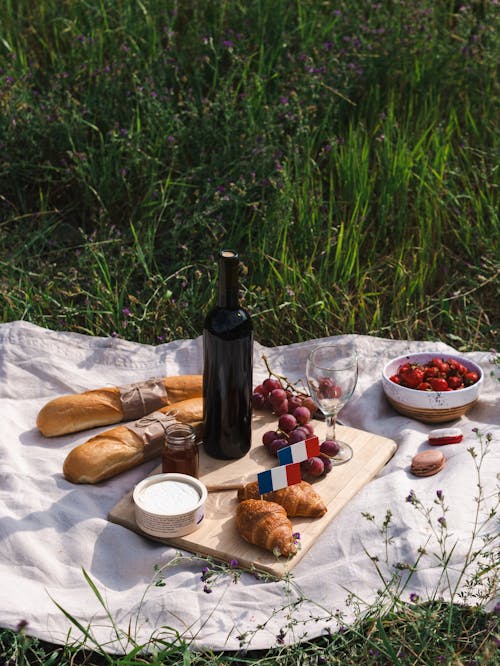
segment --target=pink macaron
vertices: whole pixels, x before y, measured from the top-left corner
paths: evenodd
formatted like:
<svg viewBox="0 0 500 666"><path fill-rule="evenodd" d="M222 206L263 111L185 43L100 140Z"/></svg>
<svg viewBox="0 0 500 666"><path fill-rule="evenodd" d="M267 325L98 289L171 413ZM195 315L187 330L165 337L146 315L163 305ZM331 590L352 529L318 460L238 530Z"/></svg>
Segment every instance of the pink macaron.
<svg viewBox="0 0 500 666"><path fill-rule="evenodd" d="M420 477L426 477L436 474L442 470L446 463L446 458L441 451L434 449L428 449L418 453L412 458L410 471L414 475Z"/></svg>

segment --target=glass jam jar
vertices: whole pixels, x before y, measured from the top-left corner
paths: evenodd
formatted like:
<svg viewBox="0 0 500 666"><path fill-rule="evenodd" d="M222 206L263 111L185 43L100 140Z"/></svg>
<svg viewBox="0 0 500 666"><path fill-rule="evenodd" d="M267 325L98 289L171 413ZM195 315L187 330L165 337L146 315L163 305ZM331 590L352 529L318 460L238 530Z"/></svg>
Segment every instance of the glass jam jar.
<svg viewBox="0 0 500 666"><path fill-rule="evenodd" d="M198 479L199 469L199 451L194 429L189 424L175 423L166 428L165 442L162 454L162 473L180 473L192 476Z"/></svg>

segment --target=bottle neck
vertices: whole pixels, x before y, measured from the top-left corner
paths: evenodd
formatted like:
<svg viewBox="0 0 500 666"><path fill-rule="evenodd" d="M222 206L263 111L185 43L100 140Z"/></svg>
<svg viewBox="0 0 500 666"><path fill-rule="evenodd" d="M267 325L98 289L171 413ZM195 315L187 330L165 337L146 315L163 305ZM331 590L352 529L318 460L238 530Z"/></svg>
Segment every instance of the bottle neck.
<svg viewBox="0 0 500 666"><path fill-rule="evenodd" d="M219 270L218 293L217 306L227 308L237 308L239 305L239 258L236 252L229 250L224 250L220 253L219 260Z"/></svg>

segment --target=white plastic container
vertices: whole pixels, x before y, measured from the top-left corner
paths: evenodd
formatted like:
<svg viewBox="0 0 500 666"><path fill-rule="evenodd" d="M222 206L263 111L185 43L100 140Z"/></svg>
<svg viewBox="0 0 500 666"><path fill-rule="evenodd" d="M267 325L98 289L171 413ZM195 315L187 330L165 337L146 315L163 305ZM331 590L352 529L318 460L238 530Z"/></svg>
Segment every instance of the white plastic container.
<svg viewBox="0 0 500 666"><path fill-rule="evenodd" d="M136 523L141 530L149 535L161 538L170 538L184 536L199 528L204 518L207 495L207 490L204 484L196 478L184 474L166 473L154 475L143 480L135 488L133 494Z"/></svg>

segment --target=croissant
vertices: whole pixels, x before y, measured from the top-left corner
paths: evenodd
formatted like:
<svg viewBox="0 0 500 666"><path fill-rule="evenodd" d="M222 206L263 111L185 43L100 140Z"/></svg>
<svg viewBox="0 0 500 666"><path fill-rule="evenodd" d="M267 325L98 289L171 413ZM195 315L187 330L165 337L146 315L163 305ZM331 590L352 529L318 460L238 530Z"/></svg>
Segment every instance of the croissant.
<svg viewBox="0 0 500 666"><path fill-rule="evenodd" d="M294 540L291 523L287 516L285 509L277 503L258 499L249 499L238 503L236 511L236 527L241 536L247 541L253 544L264 548L272 552L276 555L289 556L295 554L297 550Z"/></svg>
<svg viewBox="0 0 500 666"><path fill-rule="evenodd" d="M287 515L291 517L296 516L316 518L322 517L326 513L327 508L323 500L310 484L305 481L302 481L296 484L274 491L262 495L263 500L275 502L285 508ZM238 500L241 501L249 499L260 499L261 497L259 493L258 482L251 482L238 490Z"/></svg>

